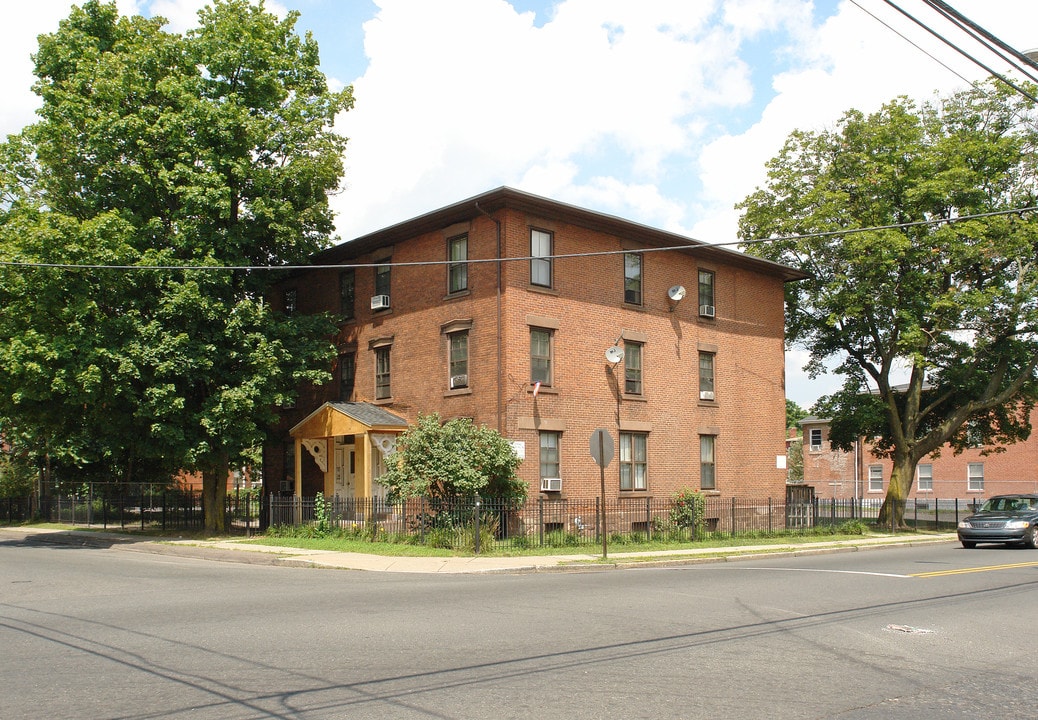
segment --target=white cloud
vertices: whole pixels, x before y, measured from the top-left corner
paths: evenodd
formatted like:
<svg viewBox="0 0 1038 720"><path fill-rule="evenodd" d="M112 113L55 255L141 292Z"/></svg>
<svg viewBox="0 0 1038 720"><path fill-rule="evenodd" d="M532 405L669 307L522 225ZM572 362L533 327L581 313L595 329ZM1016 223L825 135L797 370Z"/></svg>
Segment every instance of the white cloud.
<svg viewBox="0 0 1038 720"><path fill-rule="evenodd" d="M455 0L417 5L399 0L381 0L378 16L364 26L369 70L354 83L357 107L338 121L340 129L352 140L347 153L347 191L337 198L340 232L347 238L469 194L507 183L554 196L599 198L620 210L638 210L635 219L676 229L688 225L673 208L686 206L685 198L663 198L664 165L686 157L690 166L696 138L709 123L703 115L747 103L752 95L749 67L734 51L741 37L758 32L768 12L728 13L729 23L717 23L718 3L658 2L641 3L570 0L557 4L553 18L541 27L503 1ZM783 11L805 3L764 2L775 24ZM620 203L606 188L640 188ZM747 26L735 25L745 15L753 17Z"/></svg>
<svg viewBox="0 0 1038 720"><path fill-rule="evenodd" d="M35 120L35 111L39 106L38 99L31 91L33 64L31 56L38 48L37 38L40 34L56 31L60 20L68 15L72 2L68 0L36 0L30 4L20 4L5 9L2 33L0 37L0 65L5 69L0 75L0 94L4 99L0 109L0 132L5 136L17 132L25 125Z"/></svg>
<svg viewBox="0 0 1038 720"><path fill-rule="evenodd" d="M947 93L965 86L966 82L847 0L801 47L803 66L773 76L774 95L756 123L742 133L722 135L703 146L698 159L705 192L692 231L699 237L723 242L735 239L738 214L732 207L766 180L764 163L777 154L789 132L797 128L815 130L834 125L844 112L853 107L869 113L900 94L920 99L931 99L935 91ZM1004 0L998 3L964 0L954 4L960 12L1021 50L1038 44L1038 4L1027 0ZM988 74L880 2L865 2L860 3L958 73L971 80L980 80ZM962 37L943 25L942 32L961 43ZM921 20L934 21L933 15L918 14Z"/></svg>

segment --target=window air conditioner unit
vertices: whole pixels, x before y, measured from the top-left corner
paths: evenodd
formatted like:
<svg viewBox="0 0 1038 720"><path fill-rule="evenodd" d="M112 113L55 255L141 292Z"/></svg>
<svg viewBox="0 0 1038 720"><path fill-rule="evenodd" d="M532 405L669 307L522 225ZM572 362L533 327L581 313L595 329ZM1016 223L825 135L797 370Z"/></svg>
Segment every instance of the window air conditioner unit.
<svg viewBox="0 0 1038 720"><path fill-rule="evenodd" d="M711 318L715 316L715 307L712 305L699 305L699 315L702 317L711 317Z"/></svg>
<svg viewBox="0 0 1038 720"><path fill-rule="evenodd" d="M541 478L541 492L557 492L561 491L561 478Z"/></svg>
<svg viewBox="0 0 1038 720"><path fill-rule="evenodd" d="M458 374L450 377L450 389L464 388L468 386L468 374Z"/></svg>
<svg viewBox="0 0 1038 720"><path fill-rule="evenodd" d="M371 297L371 305L370 303L371 310L381 310L390 308L390 296L386 295L376 295Z"/></svg>
<svg viewBox="0 0 1038 720"><path fill-rule="evenodd" d="M817 452L822 450L822 445L820 444L812 444L809 446L811 451L813 451Z"/></svg>
<svg viewBox="0 0 1038 720"><path fill-rule="evenodd" d="M707 401L713 401L715 398L715 393L712 391L700 391L700 399Z"/></svg>

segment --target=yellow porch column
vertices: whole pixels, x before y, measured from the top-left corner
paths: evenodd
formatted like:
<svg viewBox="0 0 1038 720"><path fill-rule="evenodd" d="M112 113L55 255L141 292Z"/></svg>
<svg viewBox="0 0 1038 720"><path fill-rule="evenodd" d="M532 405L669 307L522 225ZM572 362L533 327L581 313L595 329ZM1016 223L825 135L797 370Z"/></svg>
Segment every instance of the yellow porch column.
<svg viewBox="0 0 1038 720"><path fill-rule="evenodd" d="M372 451L369 434L366 432L362 435L358 435L360 442L355 445L355 451L358 455L357 460L357 464L361 471L358 486L361 496L367 498L371 498L372 476L373 469L372 466Z"/></svg>
<svg viewBox="0 0 1038 720"><path fill-rule="evenodd" d="M294 437L294 486L295 508L295 525L301 525L302 523L302 453L302 443L300 437Z"/></svg>

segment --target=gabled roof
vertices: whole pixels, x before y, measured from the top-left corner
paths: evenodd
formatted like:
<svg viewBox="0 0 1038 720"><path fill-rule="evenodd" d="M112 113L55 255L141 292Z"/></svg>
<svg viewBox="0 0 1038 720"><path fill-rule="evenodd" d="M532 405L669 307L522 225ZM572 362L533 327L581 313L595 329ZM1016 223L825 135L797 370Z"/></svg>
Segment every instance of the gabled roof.
<svg viewBox="0 0 1038 720"><path fill-rule="evenodd" d="M786 282L809 277L797 269L742 253L725 247L720 247L614 216L582 208L506 187L500 187L326 249L310 258L313 265L327 265L343 263L373 251L425 233L431 232L505 208L515 209L539 216L642 242L649 246L662 247L683 247L682 251L723 263L732 264L782 278Z"/></svg>
<svg viewBox="0 0 1038 720"><path fill-rule="evenodd" d="M330 437L341 435L359 434L374 430L402 431L409 426L406 420L378 406L363 402L326 402L288 431L290 436L307 438Z"/></svg>
<svg viewBox="0 0 1038 720"><path fill-rule="evenodd" d="M401 427L405 428L409 425L406 420L378 406L364 402L330 402L326 404L340 412L371 427Z"/></svg>

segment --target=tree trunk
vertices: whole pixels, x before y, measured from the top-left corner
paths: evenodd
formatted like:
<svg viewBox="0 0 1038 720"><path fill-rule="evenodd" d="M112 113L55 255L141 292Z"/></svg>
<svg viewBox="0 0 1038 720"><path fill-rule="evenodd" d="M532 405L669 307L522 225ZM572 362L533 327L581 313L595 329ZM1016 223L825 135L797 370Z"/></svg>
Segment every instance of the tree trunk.
<svg viewBox="0 0 1038 720"><path fill-rule="evenodd" d="M226 453L220 453L212 463L202 469L203 488L202 492L204 520L206 533L212 535L218 535L226 533L226 512L227 480L229 472L229 462Z"/></svg>
<svg viewBox="0 0 1038 720"><path fill-rule="evenodd" d="M906 501L915 472L916 463L909 457L894 457L894 463L887 493L880 511L878 523L881 527L887 527L893 530L905 528L904 515Z"/></svg>

